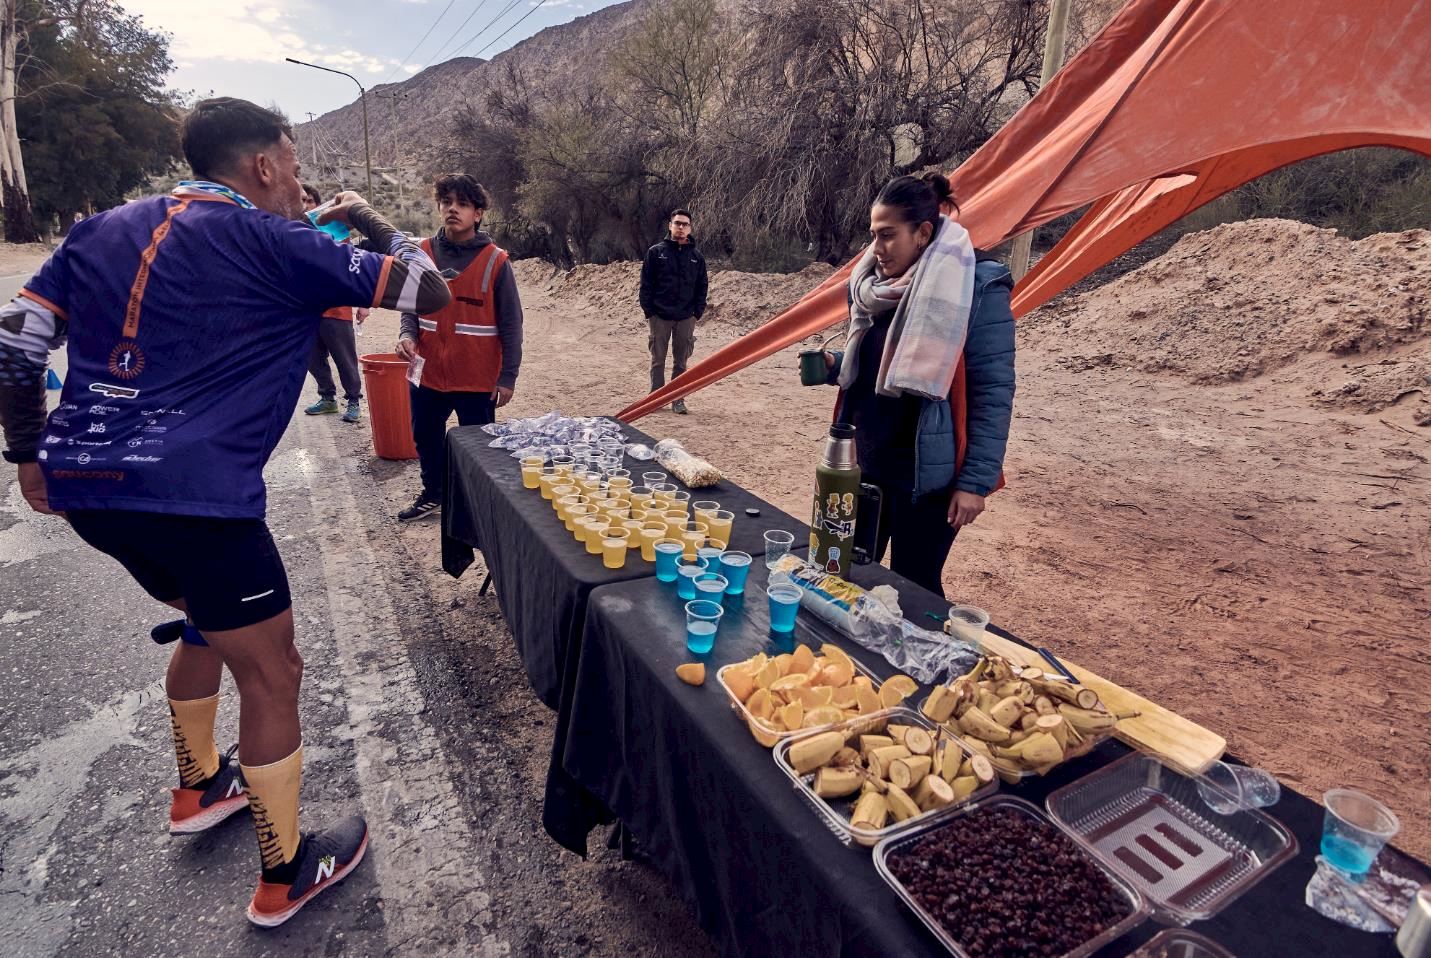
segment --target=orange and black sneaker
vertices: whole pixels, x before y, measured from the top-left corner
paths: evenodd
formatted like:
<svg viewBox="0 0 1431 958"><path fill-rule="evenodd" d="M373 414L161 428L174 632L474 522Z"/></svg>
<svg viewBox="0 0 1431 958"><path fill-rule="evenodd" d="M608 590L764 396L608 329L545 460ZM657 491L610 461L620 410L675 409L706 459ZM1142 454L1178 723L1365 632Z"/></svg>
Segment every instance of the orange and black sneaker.
<svg viewBox="0 0 1431 958"><path fill-rule="evenodd" d="M221 756L219 769L214 775L192 787L181 787L172 789L169 829L171 835L190 834L204 831L218 824L234 814L248 807L248 800L239 764L233 757L237 744Z"/></svg>
<svg viewBox="0 0 1431 958"><path fill-rule="evenodd" d="M293 860L286 865L264 870L247 913L251 922L262 927L276 927L284 923L324 890L345 878L363 859L368 842L368 831L364 818L351 816L322 831L304 834Z"/></svg>

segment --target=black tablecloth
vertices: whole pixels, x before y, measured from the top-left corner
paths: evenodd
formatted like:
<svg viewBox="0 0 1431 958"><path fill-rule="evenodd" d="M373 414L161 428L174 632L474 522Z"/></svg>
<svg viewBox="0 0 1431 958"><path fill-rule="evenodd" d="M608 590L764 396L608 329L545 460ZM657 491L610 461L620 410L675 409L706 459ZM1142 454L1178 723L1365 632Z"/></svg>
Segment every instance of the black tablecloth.
<svg viewBox="0 0 1431 958"><path fill-rule="evenodd" d="M473 548L481 549L534 691L551 708L560 710L569 650L580 637L588 595L597 586L653 575L655 567L632 554L622 570L609 570L563 527L549 501L521 484L520 467L507 450L490 448L491 437L479 427L458 427L447 433L448 471L444 497L442 551L443 569L459 577L474 560ZM735 514L731 547L763 557L763 531L776 527L805 534L806 527L732 483L727 481L691 492L693 501L714 500ZM625 464L639 486L642 472L665 471L658 463L627 458ZM629 441L655 444L651 438L629 426L622 427ZM746 516L746 508L759 509L760 517Z"/></svg>
<svg viewBox="0 0 1431 958"><path fill-rule="evenodd" d="M764 563L756 563L746 599L729 605L701 688L684 685L674 675L676 665L694 658L684 648L684 616L673 586L642 578L593 591L576 667L559 760L567 776L613 812L686 898L723 953L731 955L892 956L942 953L942 948L878 877L869 849L842 845L732 712L714 670L769 647ZM1244 958L1274 955L1393 955L1390 937L1360 933L1326 920L1301 904L1320 834L1321 808L1286 789L1280 803L1269 811L1295 833L1302 851L1213 920L1194 926ZM1094 753L1047 776L1006 790L1041 804L1048 793L1128 751L1111 741ZM944 603L877 567L856 571L865 584L887 580L897 585L908 617L917 620ZM1099 953L1123 956L1159 928L1150 920ZM795 640L816 645L831 638L828 628L803 612ZM882 657L836 640L882 678L894 672ZM567 839L580 832L582 808L568 805Z"/></svg>

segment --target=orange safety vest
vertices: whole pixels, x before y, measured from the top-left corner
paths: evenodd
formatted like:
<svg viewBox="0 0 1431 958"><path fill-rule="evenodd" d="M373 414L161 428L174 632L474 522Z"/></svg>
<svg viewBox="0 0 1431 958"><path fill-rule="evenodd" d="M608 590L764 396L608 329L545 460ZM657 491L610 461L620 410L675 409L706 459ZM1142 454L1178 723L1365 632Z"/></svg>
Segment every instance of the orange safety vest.
<svg viewBox="0 0 1431 958"><path fill-rule="evenodd" d="M341 306L328 310L321 315L325 318L331 318L350 322L354 321L354 311L353 307L345 306Z"/></svg>
<svg viewBox="0 0 1431 958"><path fill-rule="evenodd" d="M424 360L421 378L421 386L441 391L490 392L495 389L502 362L501 342L498 335L493 288L499 272L509 255L494 244L488 244L458 276L450 281L451 302L441 310L419 318L417 350ZM420 246L431 257L433 253L431 239L423 239Z"/></svg>

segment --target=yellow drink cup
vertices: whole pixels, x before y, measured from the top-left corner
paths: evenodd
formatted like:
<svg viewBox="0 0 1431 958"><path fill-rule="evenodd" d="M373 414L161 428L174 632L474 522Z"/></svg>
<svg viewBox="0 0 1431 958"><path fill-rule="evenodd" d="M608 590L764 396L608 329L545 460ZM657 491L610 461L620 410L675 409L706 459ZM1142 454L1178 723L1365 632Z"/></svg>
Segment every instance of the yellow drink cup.
<svg viewBox="0 0 1431 958"><path fill-rule="evenodd" d="M532 466L524 464L521 469L522 482L525 489L535 489L539 488L539 482L541 475L541 466Z"/></svg>
<svg viewBox="0 0 1431 958"><path fill-rule="evenodd" d="M727 510L716 510L705 515L702 520L708 527L710 537L722 540L728 543L731 541L731 535L734 518L734 513Z"/></svg>
<svg viewBox="0 0 1431 958"><path fill-rule="evenodd" d="M603 567L610 569L621 569L624 565L629 544L630 531L624 529L611 528L606 531L602 541L602 547Z"/></svg>
<svg viewBox="0 0 1431 958"><path fill-rule="evenodd" d="M610 520L602 516L591 516L586 518L584 525L586 532L585 541L587 553L594 555L602 554L602 541L610 525Z"/></svg>
<svg viewBox="0 0 1431 958"><path fill-rule="evenodd" d="M656 542L667 536L666 524L662 521L645 521L640 528L640 548L643 561L654 562L656 558L654 548Z"/></svg>
<svg viewBox="0 0 1431 958"><path fill-rule="evenodd" d="M666 525L668 537L679 540L687 520L686 512L679 510L670 510L662 513L662 518Z"/></svg>
<svg viewBox="0 0 1431 958"><path fill-rule="evenodd" d="M682 541L684 548L683 554L686 559L696 559L698 550L704 545L707 539L708 528L705 523L693 522L687 522L682 525L678 538Z"/></svg>

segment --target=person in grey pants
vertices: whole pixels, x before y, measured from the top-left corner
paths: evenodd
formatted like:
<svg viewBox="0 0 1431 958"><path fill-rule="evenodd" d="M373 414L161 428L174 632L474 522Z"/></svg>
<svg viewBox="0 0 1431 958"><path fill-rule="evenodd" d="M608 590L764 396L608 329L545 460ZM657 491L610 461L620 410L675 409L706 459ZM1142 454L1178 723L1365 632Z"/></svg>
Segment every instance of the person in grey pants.
<svg viewBox="0 0 1431 958"><path fill-rule="evenodd" d="M305 409L306 414L313 415L337 413L336 388L328 360L331 356L344 389L346 408L341 418L344 423L357 423L360 418L361 380L356 349L356 324L361 324L369 314L368 308L358 308L355 318L353 308L340 307L324 313L309 357L308 370L318 385L319 400ZM305 213L321 204L321 197L317 189L305 183L303 201Z"/></svg>
<svg viewBox="0 0 1431 958"><path fill-rule="evenodd" d="M642 267L639 300L648 324L649 336L651 388L653 392L665 385L665 365L668 351L672 352L672 379L682 374L694 349L696 324L704 312L707 304L708 278L705 260L691 236L692 218L686 209L677 209L672 213L668 225L670 236L648 250ZM683 399L672 403L673 412L684 414L688 411Z"/></svg>

